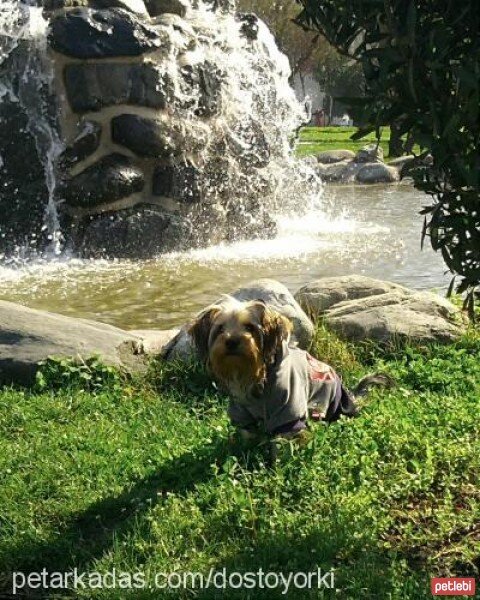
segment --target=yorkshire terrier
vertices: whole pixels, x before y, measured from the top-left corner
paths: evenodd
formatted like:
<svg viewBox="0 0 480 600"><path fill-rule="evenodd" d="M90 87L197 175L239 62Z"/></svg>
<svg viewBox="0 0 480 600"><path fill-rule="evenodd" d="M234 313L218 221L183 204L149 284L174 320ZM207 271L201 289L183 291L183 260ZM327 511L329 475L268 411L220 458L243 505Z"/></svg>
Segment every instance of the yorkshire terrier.
<svg viewBox="0 0 480 600"><path fill-rule="evenodd" d="M353 417L359 412L355 397L366 393L371 385L390 387L393 381L385 374L370 375L362 379L353 391L347 390L332 367L314 358L307 352L289 343L293 324L285 317L261 300L242 302L230 297L225 303L211 306L198 315L188 330L195 344L199 357L203 360L214 379L230 396L229 414L232 424L238 428L244 439L252 439L257 437L262 428L271 437L303 438L310 420L336 421L342 415Z"/></svg>

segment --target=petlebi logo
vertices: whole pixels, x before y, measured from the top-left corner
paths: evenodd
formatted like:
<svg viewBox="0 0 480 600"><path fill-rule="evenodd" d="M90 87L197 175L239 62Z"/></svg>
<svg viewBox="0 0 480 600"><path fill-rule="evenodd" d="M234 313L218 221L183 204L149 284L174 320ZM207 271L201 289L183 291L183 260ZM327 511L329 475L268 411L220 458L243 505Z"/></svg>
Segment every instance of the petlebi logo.
<svg viewBox="0 0 480 600"><path fill-rule="evenodd" d="M474 596L475 594L476 583L474 578L461 578L452 577L448 578L431 578L431 593L435 596Z"/></svg>

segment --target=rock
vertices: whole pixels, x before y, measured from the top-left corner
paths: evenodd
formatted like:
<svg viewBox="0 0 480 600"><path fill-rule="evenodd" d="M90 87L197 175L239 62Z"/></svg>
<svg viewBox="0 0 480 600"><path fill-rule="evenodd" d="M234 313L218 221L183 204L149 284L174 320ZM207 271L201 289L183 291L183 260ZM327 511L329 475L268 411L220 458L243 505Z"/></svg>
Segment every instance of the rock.
<svg viewBox="0 0 480 600"><path fill-rule="evenodd" d="M85 8L77 8L59 15L53 18L50 24L49 43L54 50L65 55L81 59L102 58L126 56L137 56L156 50L165 44L165 37L161 36L156 30L142 23L131 13L119 8L101 11Z"/></svg>
<svg viewBox="0 0 480 600"><path fill-rule="evenodd" d="M319 164L331 164L341 162L348 160L353 160L355 157L355 153L349 150L344 149L334 150L320 152L316 157Z"/></svg>
<svg viewBox="0 0 480 600"><path fill-rule="evenodd" d="M194 89L189 92L196 105L194 112L196 116L209 117L217 113L219 109L219 101L223 76L222 72L212 63L205 61L204 63L196 65L186 65L181 70L182 76L189 86Z"/></svg>
<svg viewBox="0 0 480 600"><path fill-rule="evenodd" d="M302 348L307 349L312 341L314 332L314 326L287 288L279 282L271 279L261 279L253 282L229 294L240 301L248 301L261 299L287 317L292 321L294 328L292 338ZM164 355L167 360L181 359L187 360L194 356L194 350L191 338L186 332L186 325L180 331L176 337L170 342L164 350ZM222 297L212 304L221 304L226 302L226 298Z"/></svg>
<svg viewBox="0 0 480 600"><path fill-rule="evenodd" d="M346 276L320 279L305 286L298 291L295 297L306 312L317 319L322 318L326 325L344 339L355 342L370 340L383 344L393 344L399 341L411 341L417 343L447 343L455 340L465 331L459 310L447 300L429 292L417 292L396 284L358 276Z"/></svg>
<svg viewBox="0 0 480 600"><path fill-rule="evenodd" d="M147 355L151 355L153 356L162 354L165 348L179 332L179 329L172 329L168 330L133 330L129 331L130 334L142 339L141 345L143 350Z"/></svg>
<svg viewBox="0 0 480 600"><path fill-rule="evenodd" d="M378 280L368 277L357 275L346 275L348 276L325 277L311 282L305 285L298 290L295 295L295 299L306 313L316 318L334 305L350 300L355 300L397 291L403 291L407 289L402 286L394 283Z"/></svg>
<svg viewBox="0 0 480 600"><path fill-rule="evenodd" d="M406 155L408 156L404 156L398 157L393 159L388 162L388 166L393 167L394 167L400 171L401 171L403 167L408 165L414 161L415 157L416 156L410 155Z"/></svg>
<svg viewBox="0 0 480 600"><path fill-rule="evenodd" d="M143 0L44 0L43 5L44 11L51 11L72 8L87 7L101 9L120 8L146 18L149 16Z"/></svg>
<svg viewBox="0 0 480 600"><path fill-rule="evenodd" d="M197 203L201 201L201 194L199 184L199 172L190 162L157 167L154 172L152 186L152 194L159 196L168 197L181 202L190 203Z"/></svg>
<svg viewBox="0 0 480 600"><path fill-rule="evenodd" d="M239 13L235 16L241 24L240 30L240 34L247 39L251 41L254 41L258 39L258 30L259 32L258 17L253 13Z"/></svg>
<svg viewBox="0 0 480 600"><path fill-rule="evenodd" d="M167 98L173 95L173 83L167 73L162 73L155 65L147 63L137 64L102 62L98 63L69 64L65 67L64 76L68 100L73 111L79 113L91 111L98 111L107 106L123 104L130 104L161 109L166 108Z"/></svg>
<svg viewBox="0 0 480 600"><path fill-rule="evenodd" d="M102 131L102 126L98 123L94 121L87 121L83 123L83 128L72 143L65 149L59 160L63 168L68 168L83 160L93 153L98 149L100 143Z"/></svg>
<svg viewBox="0 0 480 600"><path fill-rule="evenodd" d="M180 222L177 222L173 216L164 213L152 206L140 205L132 208L118 211L114 213L106 213L93 218L90 223L86 226L80 248L81 256L88 258L109 258L113 257L142 259L149 258L170 250L184 238Z"/></svg>
<svg viewBox="0 0 480 600"><path fill-rule="evenodd" d="M134 114L124 114L113 118L111 122L112 132L112 140L116 143L124 146L139 156L146 157L159 157L168 158L182 152L182 139L179 130L174 128L172 124L160 119L142 117Z"/></svg>
<svg viewBox="0 0 480 600"><path fill-rule="evenodd" d="M82 319L78 319L29 308L9 302L0 301L0 382L9 384L13 382L25 385L32 384L40 363L50 356L61 357L81 357L86 358L98 354L105 363L132 370L142 369L143 365L142 357L136 353L142 338L109 325Z"/></svg>
<svg viewBox="0 0 480 600"><path fill-rule="evenodd" d="M297 342L300 347L305 349L308 348L313 338L314 330L314 326L286 286L276 280L268 279L262 279L253 282L233 292L232 296L241 301L246 301L262 299L292 321L294 327L293 332L293 341Z"/></svg>
<svg viewBox="0 0 480 600"><path fill-rule="evenodd" d="M383 162L384 158L384 153L382 147L376 144L370 144L365 146L360 150L357 153L354 160L359 163L366 163Z"/></svg>
<svg viewBox="0 0 480 600"><path fill-rule="evenodd" d="M400 180L400 171L393 167L382 162L383 156L383 151L379 146L377 150L375 144L364 148L358 152L356 156L351 152L347 150L330 151L320 153L317 157L318 163L316 170L319 175L325 182L344 183L349 183L356 182L365 184L376 183L392 183Z"/></svg>
<svg viewBox="0 0 480 600"><path fill-rule="evenodd" d="M361 183L365 184L382 183L391 183L399 181L400 177L399 172L396 168L387 165L383 163L365 163L356 175L356 180Z"/></svg>
<svg viewBox="0 0 480 600"><path fill-rule="evenodd" d="M232 132L228 139L229 148L232 153L244 166L249 167L263 168L269 164L271 152L269 144L260 123L250 120L238 124L232 128Z"/></svg>
<svg viewBox="0 0 480 600"><path fill-rule="evenodd" d="M69 206L87 208L117 201L143 189L144 185L144 177L142 172L129 157L118 154L110 154L72 178L68 179L61 188L60 194Z"/></svg>
<svg viewBox="0 0 480 600"><path fill-rule="evenodd" d="M352 341L374 340L380 343L394 343L398 341L412 341L418 343L449 343L454 341L465 331L461 324L459 311L447 301L434 294L426 292L405 294L393 293L355 301L332 308L325 316L327 325L342 337Z"/></svg>
<svg viewBox="0 0 480 600"><path fill-rule="evenodd" d="M86 7L91 7L91 0L43 0L43 9L45 13L58 10L75 8Z"/></svg>
<svg viewBox="0 0 480 600"><path fill-rule="evenodd" d="M318 164L316 170L321 179L326 182L339 183L348 183L354 181L357 173L361 167L360 165L352 161L340 161L340 162L329 164Z"/></svg>
<svg viewBox="0 0 480 600"><path fill-rule="evenodd" d="M147 6L149 14L153 17L166 13L179 15L180 17L185 18L190 7L188 0L147 0Z"/></svg>
<svg viewBox="0 0 480 600"><path fill-rule="evenodd" d="M133 13L142 17L148 17L149 15L147 9L143 0L93 0L93 7L101 9L120 8Z"/></svg>

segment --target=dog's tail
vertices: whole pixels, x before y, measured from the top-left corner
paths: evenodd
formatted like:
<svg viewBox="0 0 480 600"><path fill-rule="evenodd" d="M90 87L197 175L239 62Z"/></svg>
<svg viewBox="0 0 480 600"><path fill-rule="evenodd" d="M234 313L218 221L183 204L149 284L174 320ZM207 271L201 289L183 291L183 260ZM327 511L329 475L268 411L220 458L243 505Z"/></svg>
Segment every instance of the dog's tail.
<svg viewBox="0 0 480 600"><path fill-rule="evenodd" d="M376 373L374 374L370 374L361 379L357 385L352 391L354 397L361 397L366 396L372 387L378 387L391 388L395 385L395 381L392 377L385 373Z"/></svg>

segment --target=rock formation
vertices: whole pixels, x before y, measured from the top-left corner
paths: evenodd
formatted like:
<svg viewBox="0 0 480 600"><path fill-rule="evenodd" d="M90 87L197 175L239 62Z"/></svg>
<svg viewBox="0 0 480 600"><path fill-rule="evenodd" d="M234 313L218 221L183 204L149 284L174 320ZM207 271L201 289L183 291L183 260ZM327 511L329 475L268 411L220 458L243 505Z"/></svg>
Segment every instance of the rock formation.
<svg viewBox="0 0 480 600"><path fill-rule="evenodd" d="M356 275L321 278L304 286L295 294L295 298L302 308L315 320L320 320L344 339L355 342L370 340L383 344L394 344L398 342L429 343L449 343L459 338L465 332L465 325L460 309L456 307L448 300L434 293L423 291L414 291L398 284Z"/></svg>
<svg viewBox="0 0 480 600"><path fill-rule="evenodd" d="M43 78L52 93L47 112L52 112L52 119L43 114L44 128L54 130L50 146L34 139L45 169L51 169L55 181L48 187L50 207L57 211L57 225L68 247L85 256L142 257L174 249L276 233L273 215L278 205L280 173L292 165L288 136L301 121L304 115L288 83L289 69L287 58L279 52L267 27L252 14L238 14L229 3L186 0L43 0L44 31L34 39L20 40L15 54L41 52L39 46L44 43L43 68L48 61L49 75ZM46 207L21 188L22 202L34 212L43 213ZM13 73L18 67L10 63L3 66ZM30 15L41 9L24 8ZM0 208L12 198L0 199Z"/></svg>

